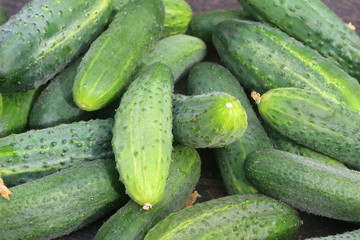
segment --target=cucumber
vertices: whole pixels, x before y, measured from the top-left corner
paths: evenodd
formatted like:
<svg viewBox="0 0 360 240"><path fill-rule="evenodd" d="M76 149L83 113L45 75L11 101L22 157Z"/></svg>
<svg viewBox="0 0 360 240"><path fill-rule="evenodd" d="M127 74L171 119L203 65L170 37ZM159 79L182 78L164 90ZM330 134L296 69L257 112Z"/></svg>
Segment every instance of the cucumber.
<svg viewBox="0 0 360 240"><path fill-rule="evenodd" d="M171 160L172 142L172 94L174 86L173 77L170 69L165 65L161 63L156 63L142 69L123 96L115 116L115 124L113 130L113 135L112 144L121 181L125 184L127 194L136 202L145 208L150 207L155 204L162 198Z"/></svg>
<svg viewBox="0 0 360 240"><path fill-rule="evenodd" d="M281 240L290 239L295 236L299 229L301 222L297 212L288 206L275 200L262 195L250 194L245 195L234 195L204 202L171 214L152 228L146 236L144 240L183 239L283 239Z"/></svg>
<svg viewBox="0 0 360 240"><path fill-rule="evenodd" d="M315 0L283 1L279 3L278 1L248 0L238 0L243 7L256 18L262 21L276 26L288 34L308 45L324 56L330 58L351 75L360 79L360 39L356 32L352 30L330 9L320 0Z"/></svg>
<svg viewBox="0 0 360 240"><path fill-rule="evenodd" d="M77 107L73 100L72 90L75 76L81 60L81 58L79 58L54 78L46 88L42 91L40 95L36 100L30 114L29 123L29 127L33 129L38 129L52 127L64 123L70 123L83 120L89 120L93 114L82 110Z"/></svg>
<svg viewBox="0 0 360 240"><path fill-rule="evenodd" d="M112 10L112 0L98 0L88 1L64 0L60 1L56 0L34 0L24 6L22 10L3 25L0 29L0 93L10 93L31 90L45 83L52 78L64 68L69 63L87 49L90 44L100 33L106 25Z"/></svg>
<svg viewBox="0 0 360 240"><path fill-rule="evenodd" d="M353 240L360 239L360 229L356 230L355 230L347 232L340 234L324 237L307 238L304 240L344 240L348 239L349 240Z"/></svg>
<svg viewBox="0 0 360 240"><path fill-rule="evenodd" d="M189 26L191 34L192 35L201 39L208 44L212 44L212 34L216 25L221 22L225 20L232 19L253 20L254 18L247 12L242 9L222 9L220 10L216 10L204 12L197 15L193 17L191 21Z"/></svg>
<svg viewBox="0 0 360 240"><path fill-rule="evenodd" d="M173 129L174 139L178 142L185 145L196 148L211 148L222 147L231 144L242 136L247 128L247 115L244 109L238 99L226 93L218 92L213 92L207 94L192 96L188 96L177 94L175 94L173 99L174 103L173 110Z"/></svg>
<svg viewBox="0 0 360 240"><path fill-rule="evenodd" d="M0 6L0 25L4 24L8 19L8 17L6 11L2 8Z"/></svg>
<svg viewBox="0 0 360 240"><path fill-rule="evenodd" d="M87 111L93 111L104 107L119 97L130 82L132 76L145 55L149 52L153 45L159 39L164 20L164 8L161 0L134 0L125 5L116 15L106 31L93 43L80 64L76 77L75 77L73 90L74 100L78 107Z"/></svg>
<svg viewBox="0 0 360 240"><path fill-rule="evenodd" d="M1 121L3 110L3 98L1 94L0 96L0 119Z"/></svg>
<svg viewBox="0 0 360 240"><path fill-rule="evenodd" d="M160 40L155 46L151 53L147 56L143 62L143 65L150 65L157 62L161 62L167 65L171 70L173 74L175 83L181 78L181 76L185 75L192 66L203 59L206 54L206 47L205 43L201 40L195 37L179 34L181 35L176 35Z"/></svg>
<svg viewBox="0 0 360 240"><path fill-rule="evenodd" d="M247 118L248 126L243 136L231 144L222 148L215 149L216 158L224 184L229 194L235 194L256 193L257 191L245 177L245 174L243 168L243 163L246 157L249 153L258 149L263 149L272 148L272 145L252 107L244 91L235 77L225 68L215 63L208 62L204 62L196 65L190 72L188 79L188 93L194 95L199 95L215 91L220 92L225 92L239 99L247 114Z"/></svg>
<svg viewBox="0 0 360 240"><path fill-rule="evenodd" d="M175 146L172 155L172 160L169 171L169 177L166 183L165 190L166 194L157 205L157 207L150 211L139 210L138 204L132 201L131 201L123 207L103 225L95 236L95 240L125 239L130 240L139 239L139 240L143 239L148 230L172 212L180 210L185 204L198 181L200 176L200 158L196 150L183 146Z"/></svg>
<svg viewBox="0 0 360 240"><path fill-rule="evenodd" d="M124 188L118 181L118 174L115 168L115 163L113 159L108 160L99 160L92 162L81 164L75 167L58 172L40 179L17 186L9 189L12 191L11 200L0 199L0 211L2 216L0 219L0 230L2 239L12 240L13 239L50 239L65 235L89 224L109 214L123 205L128 198L124 192Z"/></svg>
<svg viewBox="0 0 360 240"><path fill-rule="evenodd" d="M280 88L271 90L262 96L258 106L259 112L265 122L282 134L299 143L324 154L334 158L346 164L355 168L360 169L360 132L357 130L360 129L360 115L340 105L313 92L295 88Z"/></svg>
<svg viewBox="0 0 360 240"><path fill-rule="evenodd" d="M26 130L28 126L28 122L30 113L36 99L43 88L39 86L38 88L22 93L3 94L3 116L0 121L0 137L5 137L12 133L20 133Z"/></svg>
<svg viewBox="0 0 360 240"><path fill-rule="evenodd" d="M260 150L249 154L245 161L244 166L246 175L251 182L256 186L258 190L267 195L278 199L296 208L313 214L346 221L356 222L360 222L360 194L357 190L360 183L360 172L337 166L332 166L326 163L286 152L278 150L267 150Z"/></svg>
<svg viewBox="0 0 360 240"><path fill-rule="evenodd" d="M93 120L86 122L78 122L70 124L65 124L50 128L39 130L33 130L20 134L14 134L4 138L0 138L0 175L8 186L12 186L31 181L60 170L84 162L97 159L112 157L113 155L111 147L111 130L113 126L113 119L106 120Z"/></svg>
<svg viewBox="0 0 360 240"><path fill-rule="evenodd" d="M265 24L247 21L227 20L217 25L214 34L214 44L221 58L225 64L248 90L258 92L262 94L270 89L284 87L295 87L314 91L323 96L332 100L357 112L360 112L360 85L357 80L353 78L334 64L331 60L323 57L318 53L287 35L278 29L273 28Z"/></svg>

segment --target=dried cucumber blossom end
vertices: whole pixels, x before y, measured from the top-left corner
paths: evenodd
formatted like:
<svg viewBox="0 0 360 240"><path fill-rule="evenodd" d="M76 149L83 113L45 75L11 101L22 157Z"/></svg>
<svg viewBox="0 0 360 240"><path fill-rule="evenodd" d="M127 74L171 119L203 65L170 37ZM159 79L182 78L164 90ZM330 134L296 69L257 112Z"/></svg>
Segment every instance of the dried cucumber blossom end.
<svg viewBox="0 0 360 240"><path fill-rule="evenodd" d="M261 100L261 98L260 94L254 91L252 92L251 93L251 97L255 100L256 104L260 104Z"/></svg>
<svg viewBox="0 0 360 240"><path fill-rule="evenodd" d="M187 202L184 207L185 208L193 206L193 205L196 201L198 197L199 198L202 196L198 193L199 192L195 190L190 196L188 201Z"/></svg>
<svg viewBox="0 0 360 240"><path fill-rule="evenodd" d="M346 25L352 30L356 30L356 27L350 22L347 24Z"/></svg>
<svg viewBox="0 0 360 240"><path fill-rule="evenodd" d="M9 194L12 194L12 192L5 186L3 181L1 177L0 178L0 192L1 196L8 200L10 200Z"/></svg>

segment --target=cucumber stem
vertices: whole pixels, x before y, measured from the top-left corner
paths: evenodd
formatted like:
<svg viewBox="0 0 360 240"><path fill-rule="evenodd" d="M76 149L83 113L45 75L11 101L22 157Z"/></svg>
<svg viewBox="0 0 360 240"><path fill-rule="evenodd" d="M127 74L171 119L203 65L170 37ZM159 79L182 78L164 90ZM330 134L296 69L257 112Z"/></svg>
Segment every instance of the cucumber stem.
<svg viewBox="0 0 360 240"><path fill-rule="evenodd" d="M10 200L9 194L12 194L12 192L5 186L2 178L0 176L0 192L1 196L8 200Z"/></svg>
<svg viewBox="0 0 360 240"><path fill-rule="evenodd" d="M261 100L261 98L260 94L254 91L252 92L251 93L251 97L255 100L256 104L260 104Z"/></svg>

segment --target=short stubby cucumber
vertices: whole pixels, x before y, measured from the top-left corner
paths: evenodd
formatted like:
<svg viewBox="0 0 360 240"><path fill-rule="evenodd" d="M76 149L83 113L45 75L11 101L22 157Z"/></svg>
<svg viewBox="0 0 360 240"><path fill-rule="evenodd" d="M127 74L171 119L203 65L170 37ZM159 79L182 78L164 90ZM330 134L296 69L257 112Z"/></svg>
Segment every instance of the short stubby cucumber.
<svg viewBox="0 0 360 240"><path fill-rule="evenodd" d="M143 61L143 65L150 65L157 62L161 62L167 65L171 70L173 74L175 83L195 64L201 61L205 57L206 53L206 46L204 42L200 39L187 35L183 35L175 35L161 40L157 43L152 51Z"/></svg>
<svg viewBox="0 0 360 240"><path fill-rule="evenodd" d="M75 62L72 63L52 80L48 86L44 89L36 100L30 114L29 123L29 127L33 129L38 129L52 127L64 123L70 123L83 120L88 120L92 117L91 113L84 111L77 107L73 100L72 90L75 76L81 60L79 57Z"/></svg>
<svg viewBox="0 0 360 240"><path fill-rule="evenodd" d="M174 139L178 142L185 145L196 148L213 148L222 147L231 144L242 136L247 128L247 115L239 100L233 96L222 92L211 92L213 93L191 96L187 96L179 94L174 94L173 101L174 101L173 112L173 129Z"/></svg>
<svg viewBox="0 0 360 240"><path fill-rule="evenodd" d="M39 130L33 130L20 134L14 134L4 138L0 138L0 175L8 186L12 186L27 182L80 163L97 159L112 157L111 140L112 136L111 131L114 122L111 118L107 120L93 120L86 122L83 121L70 124L63 124L55 127Z"/></svg>
<svg viewBox="0 0 360 240"><path fill-rule="evenodd" d="M200 157L196 150L188 147L178 145L173 148L172 159L169 171L169 177L167 180L165 188L165 194L156 207L150 211L140 210L138 204L132 201L131 201L123 207L104 224L102 226L96 235L95 240L111 240L115 239L138 240L142 240L148 231L150 229L156 224L171 213L179 210L184 207L192 191L198 182L200 175Z"/></svg>
<svg viewBox="0 0 360 240"><path fill-rule="evenodd" d="M164 20L164 8L161 0L134 0L125 5L116 15L106 31L93 43L80 64L76 77L75 77L73 90L74 100L78 107L87 111L93 111L104 107L113 101L121 95L130 82L131 78L138 66L146 55L157 41L160 36Z"/></svg>
<svg viewBox="0 0 360 240"><path fill-rule="evenodd" d="M0 6L0 25L4 24L8 19L8 17L6 11L2 8Z"/></svg>
<svg viewBox="0 0 360 240"><path fill-rule="evenodd" d="M173 137L172 132L172 95L174 87L173 76L170 69L165 65L161 63L155 63L144 68L140 71L123 96L115 116L115 124L113 130L113 135L112 144L121 181L125 184L127 194L136 202L146 208L150 207L158 202L162 198L171 160L172 144Z"/></svg>
<svg viewBox="0 0 360 240"><path fill-rule="evenodd" d="M261 195L249 194L243 195L234 195L196 204L193 206L171 214L152 228L146 236L144 240L187 239L283 239L281 240L291 239L295 236L299 229L301 224L301 220L295 210L284 204L268 197Z"/></svg>
<svg viewBox="0 0 360 240"><path fill-rule="evenodd" d="M315 49L321 54L326 57L332 58L337 64L351 75L360 80L360 39L356 32L348 27L339 17L320 0L312 0L282 1L282 2L271 0L266 1L260 0L238 0L244 8L248 12L258 19L262 21L276 26L285 32L306 44Z"/></svg>
<svg viewBox="0 0 360 240"><path fill-rule="evenodd" d="M229 194L235 194L256 193L257 191L246 178L243 168L243 163L247 155L251 152L260 149L272 148L271 142L267 136L244 91L235 77L225 68L215 63L208 62L204 62L196 65L190 72L188 79L188 92L193 95L198 95L216 91L219 92L225 92L239 99L246 112L248 126L243 136L231 144L222 148L215 149L216 157L223 180L225 186Z"/></svg>
<svg viewBox="0 0 360 240"><path fill-rule="evenodd" d="M40 179L11 188L12 193L10 201L4 199L0 199L0 210L1 214L0 223L0 230L2 239L12 240L25 239L29 240L44 239L51 239L68 234L97 220L111 213L120 207L126 202L128 198L125 193L123 185L119 183L114 159L108 160L99 160L81 164L75 167L58 172Z"/></svg>
<svg viewBox="0 0 360 240"><path fill-rule="evenodd" d="M323 237L307 238L304 240L347 240L353 240L360 239L360 229L356 230L355 230L347 232L341 234L333 235L325 237Z"/></svg>
<svg viewBox="0 0 360 240"><path fill-rule="evenodd" d="M244 86L250 91L255 91L262 94L270 89L285 87L295 87L314 91L321 95L353 110L360 113L360 86L359 82L337 66L329 59L324 58L316 51L306 46L292 38L278 29L274 28L262 23L247 21L231 20L227 20L217 25L213 36L214 44L223 62L235 75Z"/></svg>
<svg viewBox="0 0 360 240"><path fill-rule="evenodd" d="M87 49L90 44L100 33L107 23L112 11L112 0L98 0L88 1L64 0L60 1L56 0L34 0L24 6L21 11L0 27L0 93L6 93L21 92L33 89L53 78L58 73L69 63Z"/></svg>
<svg viewBox="0 0 360 240"><path fill-rule="evenodd" d="M282 134L299 143L324 154L334 158L350 166L360 169L360 132L357 130L360 129L360 114L352 111L328 99L318 95L317 93L295 88L281 88L271 90L262 96L258 106L259 112L265 122Z"/></svg>
<svg viewBox="0 0 360 240"><path fill-rule="evenodd" d="M256 186L258 190L267 195L278 199L296 208L313 214L346 221L356 222L360 222L360 194L357 190L360 183L360 173L340 166L332 166L328 164L317 160L278 150L260 150L249 154L245 161L244 166L246 175L251 182Z"/></svg>

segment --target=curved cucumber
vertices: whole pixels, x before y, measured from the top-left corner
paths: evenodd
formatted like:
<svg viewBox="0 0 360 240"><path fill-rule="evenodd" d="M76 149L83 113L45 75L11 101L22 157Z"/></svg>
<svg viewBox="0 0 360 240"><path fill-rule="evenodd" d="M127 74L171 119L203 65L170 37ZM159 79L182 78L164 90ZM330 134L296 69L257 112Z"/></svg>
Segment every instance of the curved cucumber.
<svg viewBox="0 0 360 240"><path fill-rule="evenodd" d="M128 240L143 239L148 230L172 212L180 210L185 204L198 181L200 176L200 158L196 150L188 147L180 146L175 146L172 153L172 161L169 170L169 177L166 183L164 196L158 203L155 208L150 211L140 210L138 204L132 201L123 207L102 226L96 235L95 240L127 239Z"/></svg>
<svg viewBox="0 0 360 240"><path fill-rule="evenodd" d="M197 148L213 148L226 146L232 143L242 136L247 128L247 116L245 111L238 99L226 93L213 92L207 94L192 96L188 96L177 94L175 94L173 99L174 103L173 110L173 132L175 140L182 144Z"/></svg>
<svg viewBox="0 0 360 240"><path fill-rule="evenodd" d="M298 232L301 222L297 212L288 206L275 200L262 195L249 194L247 195L234 195L196 204L193 206L171 214L149 231L144 240L184 239L282 239L291 239Z"/></svg>
<svg viewBox="0 0 360 240"><path fill-rule="evenodd" d="M81 62L76 76L74 82L73 94L75 103L83 110L92 111L100 109L119 97L130 82L132 76L144 57L150 50L155 42L159 39L164 20L164 10L162 0L134 0L125 5L116 15L106 31L93 43Z"/></svg>
<svg viewBox="0 0 360 240"><path fill-rule="evenodd" d="M35 88L51 79L64 68L69 63L87 49L91 42L98 36L105 26L112 11L112 0L99 0L87 1L65 0L61 1L53 0L34 0L24 6L22 10L3 25L0 29L0 93L10 93L30 90Z"/></svg>
<svg viewBox="0 0 360 240"><path fill-rule="evenodd" d="M306 46L285 34L280 30L261 23L246 21L227 20L219 24L214 32L213 38L215 46L221 58L225 64L238 78L245 87L252 91L256 91L262 94L270 89L285 87L293 87L305 89L317 92L317 93L357 112L360 112L360 85L358 81L350 76L344 71L338 67L329 59L324 58L316 51Z"/></svg>
<svg viewBox="0 0 360 240"><path fill-rule="evenodd" d="M113 126L113 119L107 120L92 120L88 122L79 122L66 125L65 124L50 128L39 130L33 130L20 134L14 134L4 138L0 138L0 175L4 180L7 185L12 186L27 182L80 163L96 159L112 157L113 155L111 147L111 130Z"/></svg>
<svg viewBox="0 0 360 240"><path fill-rule="evenodd" d="M120 179L125 185L127 194L136 202L141 205L151 206L155 204L162 198L171 160L172 142L172 96L174 85L172 73L168 67L161 63L156 63L142 69L135 79L130 85L121 100L119 108L115 116L115 124L113 130L113 135L112 143L115 156L117 163L117 168L120 173Z"/></svg>
<svg viewBox="0 0 360 240"><path fill-rule="evenodd" d="M245 177L245 174L243 168L243 163L247 155L251 152L260 149L272 148L271 142L267 136L244 91L235 77L225 68L215 63L203 62L196 65L190 72L188 79L188 92L193 95L203 94L215 91L220 92L225 92L239 99L246 112L248 126L243 136L230 145L215 150L217 160L224 184L229 194L235 194L256 193L257 191Z"/></svg>
<svg viewBox="0 0 360 240"><path fill-rule="evenodd" d="M0 227L1 237L8 240L17 239L51 239L67 234L87 225L107 215L122 206L127 199L124 188L118 181L118 174L115 168L115 163L113 159L110 160L98 160L93 162L82 164L72 168L64 170L37 180L14 187L9 189L12 191L11 200L0 199L0 209L2 216L0 219Z"/></svg>
<svg viewBox="0 0 360 240"><path fill-rule="evenodd" d="M282 151L278 150L260 150L250 154L246 159L244 166L246 175L253 184L263 193L278 199L296 208L313 214L341 220L356 222L360 222L360 194L357 190L360 183L360 173L343 167L333 166L319 161Z"/></svg>
<svg viewBox="0 0 360 240"><path fill-rule="evenodd" d="M304 239L306 240L347 240L353 240L360 239L360 229L358 230L356 230L347 232L340 234L325 237L309 238Z"/></svg>

